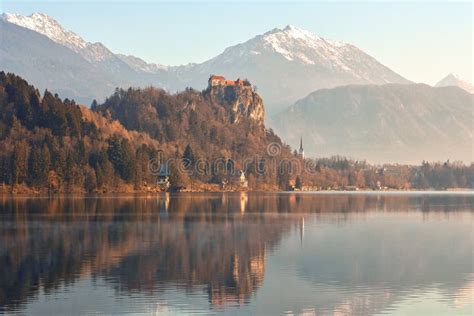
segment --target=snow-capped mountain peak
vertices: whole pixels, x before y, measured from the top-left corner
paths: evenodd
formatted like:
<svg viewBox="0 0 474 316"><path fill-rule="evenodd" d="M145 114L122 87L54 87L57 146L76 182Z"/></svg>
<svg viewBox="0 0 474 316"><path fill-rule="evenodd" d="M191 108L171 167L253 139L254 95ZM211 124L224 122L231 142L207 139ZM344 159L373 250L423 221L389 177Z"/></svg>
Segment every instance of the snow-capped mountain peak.
<svg viewBox="0 0 474 316"><path fill-rule="evenodd" d="M282 29L276 28L260 36L256 37L248 43L256 44L259 43L264 49L272 51L281 55L289 61L310 65L322 65L343 71L351 71L351 65L350 60L351 51L358 55L359 51L356 47L340 41L335 41L323 38L307 30L292 25L288 25ZM252 51L259 52L257 48Z"/></svg>
<svg viewBox="0 0 474 316"><path fill-rule="evenodd" d="M302 96L321 88L329 88L341 85L360 84L410 83L409 81L394 72L355 46L351 44L329 40L319 36L310 31L291 25L281 28L275 28L265 33L256 36L244 42L227 48L219 55L207 61L185 69L184 67L171 68L172 72L176 73L179 78L184 78L190 82L189 86L199 86L198 78L211 74L220 74L232 78L248 78L259 87L259 91L273 108L278 110L293 103Z"/></svg>
<svg viewBox="0 0 474 316"><path fill-rule="evenodd" d="M462 80L460 75L455 73L452 73L448 74L446 78L453 78L458 80Z"/></svg>
<svg viewBox="0 0 474 316"><path fill-rule="evenodd" d="M317 34L310 33L312 32L297 27L293 25L289 24L281 31L291 38L295 39L310 40L318 40L321 38L316 35Z"/></svg>
<svg viewBox="0 0 474 316"><path fill-rule="evenodd" d="M436 84L435 87L436 87L456 86L472 94L474 94L474 85L468 81L460 77L458 74L450 73Z"/></svg>
<svg viewBox="0 0 474 316"><path fill-rule="evenodd" d="M288 25L283 29L274 29L268 32L263 35L264 46L269 47L286 58L291 61L296 60L302 61L303 63L314 64L314 62L306 56L304 51L318 46L321 38L310 32L296 27L292 25Z"/></svg>
<svg viewBox="0 0 474 316"><path fill-rule="evenodd" d="M44 13L36 12L28 16L24 16L19 14L5 13L1 16L3 20L31 30L41 34L47 37L57 43L67 47L80 54L89 61L94 62L99 62L114 56L105 46L100 43L90 43L86 41L77 34L62 27L60 23L50 16Z"/></svg>
<svg viewBox="0 0 474 316"><path fill-rule="evenodd" d="M83 48L87 47L88 43L75 33L65 29L53 18L45 14L36 12L28 16L18 15L20 14L5 13L1 16L4 20L22 27L24 27L44 35L52 40L77 52Z"/></svg>

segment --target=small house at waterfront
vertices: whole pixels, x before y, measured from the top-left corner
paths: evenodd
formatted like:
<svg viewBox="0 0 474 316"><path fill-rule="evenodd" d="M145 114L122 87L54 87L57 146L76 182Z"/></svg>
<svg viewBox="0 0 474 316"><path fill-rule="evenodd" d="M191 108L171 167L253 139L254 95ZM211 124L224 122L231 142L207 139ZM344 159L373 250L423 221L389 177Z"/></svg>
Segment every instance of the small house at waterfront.
<svg viewBox="0 0 474 316"><path fill-rule="evenodd" d="M236 181L237 182L236 184L243 188L247 188L248 186L248 181L246 177L245 172L243 170L239 170L237 174Z"/></svg>
<svg viewBox="0 0 474 316"><path fill-rule="evenodd" d="M168 189L170 185L170 178L169 169L167 164L161 164L160 167L157 177L156 184L162 189Z"/></svg>

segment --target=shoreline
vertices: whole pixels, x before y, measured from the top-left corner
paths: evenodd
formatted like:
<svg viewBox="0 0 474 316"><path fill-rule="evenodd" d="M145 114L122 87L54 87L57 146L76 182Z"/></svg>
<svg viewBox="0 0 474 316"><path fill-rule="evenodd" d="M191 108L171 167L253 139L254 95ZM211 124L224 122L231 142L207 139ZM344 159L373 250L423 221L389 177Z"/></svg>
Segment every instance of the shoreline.
<svg viewBox="0 0 474 316"><path fill-rule="evenodd" d="M428 189L424 190L343 190L295 191L271 190L234 190L206 191L200 190L172 192L168 191L133 191L95 192L90 193L82 192L62 192L56 193L34 192L0 192L0 198L16 197L35 198L75 197L90 198L124 197L133 196L140 197L164 195L206 194L222 194L226 193L239 194L299 194L303 195L307 194L322 195L394 195L402 194L413 195L464 195L474 195L474 189L465 189L443 190Z"/></svg>
<svg viewBox="0 0 474 316"><path fill-rule="evenodd" d="M144 186L137 189L130 185L123 185L113 188L104 188L101 190L96 190L89 192L77 187L73 187L62 190L56 190L52 191L47 188L41 187L32 187L23 184L14 186L4 185L0 185L0 197L15 196L47 197L64 196L99 196L134 195L154 195L166 193L170 194L181 193L181 194L188 193L194 194L201 193L272 193L295 194L318 194L322 195L327 194L376 194L380 195L399 194L425 194L429 193L448 194L474 194L474 188L453 188L437 189L433 188L421 189L393 189L389 188L375 189L344 188L336 189L314 190L305 189L301 190L281 190L274 186L269 186L257 189L251 189L244 187L234 186L223 189L217 185L206 185L192 186L191 188L178 190L164 190L159 187Z"/></svg>

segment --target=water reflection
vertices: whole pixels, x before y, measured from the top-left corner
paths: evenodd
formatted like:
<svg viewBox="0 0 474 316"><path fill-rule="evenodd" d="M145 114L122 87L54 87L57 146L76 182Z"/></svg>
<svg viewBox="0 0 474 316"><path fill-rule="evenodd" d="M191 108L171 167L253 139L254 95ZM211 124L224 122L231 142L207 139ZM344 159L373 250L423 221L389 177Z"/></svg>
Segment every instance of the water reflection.
<svg viewBox="0 0 474 316"><path fill-rule="evenodd" d="M0 200L0 312L47 313L61 308L60 302L48 298L72 297L79 302L85 301L74 310L63 309L67 314L87 310L108 314L127 311L148 313L159 311L280 314L284 312L326 314L370 314L399 311L421 295L437 295L433 302L442 304L450 313L457 308L461 311L472 306L472 236L471 231L474 196L458 194L449 195L303 194L237 194L163 194L158 196L88 197L42 199L20 198ZM95 307L85 306L90 293L107 294Z"/></svg>

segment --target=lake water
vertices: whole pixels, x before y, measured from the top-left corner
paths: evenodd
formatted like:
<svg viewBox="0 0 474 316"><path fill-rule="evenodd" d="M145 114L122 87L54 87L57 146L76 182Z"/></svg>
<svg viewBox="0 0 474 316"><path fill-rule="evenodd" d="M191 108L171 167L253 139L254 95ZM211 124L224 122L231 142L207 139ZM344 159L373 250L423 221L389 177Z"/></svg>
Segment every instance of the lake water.
<svg viewBox="0 0 474 316"><path fill-rule="evenodd" d="M123 196L56 198L0 198L0 314L64 315L85 314L143 314L172 315L191 314L280 315L472 315L474 305L473 234L474 194L456 194L402 193L398 194L356 193L323 194L303 193L232 193L196 194L167 194L144 196Z"/></svg>

